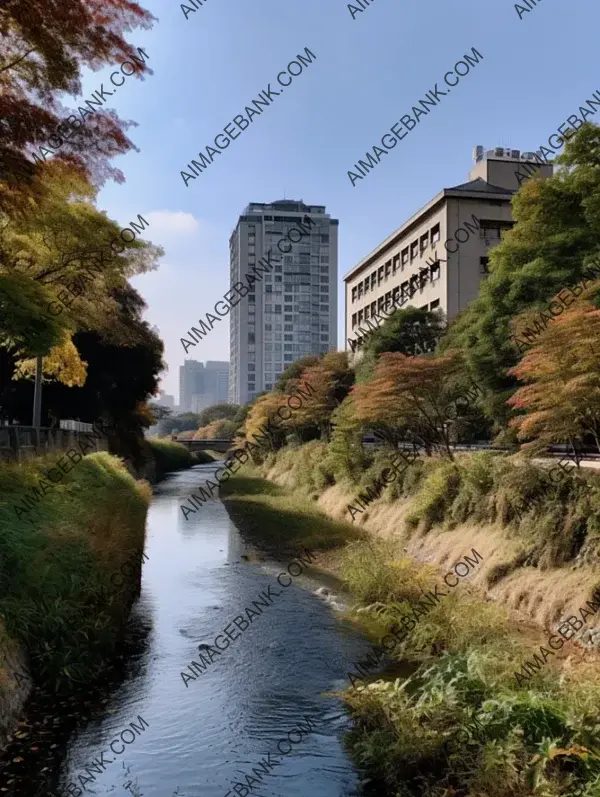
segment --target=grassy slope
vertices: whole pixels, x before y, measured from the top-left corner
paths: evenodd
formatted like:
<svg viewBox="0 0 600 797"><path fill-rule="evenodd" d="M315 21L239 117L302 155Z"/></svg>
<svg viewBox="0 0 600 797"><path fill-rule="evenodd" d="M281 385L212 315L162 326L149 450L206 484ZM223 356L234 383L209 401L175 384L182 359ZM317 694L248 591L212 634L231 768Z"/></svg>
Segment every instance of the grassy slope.
<svg viewBox="0 0 600 797"><path fill-rule="evenodd" d="M570 656L565 665L565 650L550 660L526 685L519 687L513 675L538 649L543 637L523 639L508 613L501 607L486 603L477 591L466 586L432 608L403 644L396 647L391 657L413 663L417 672L408 683L383 681L349 690L343 695L356 720L348 741L354 759L379 784L380 794L440 797L451 795L485 797L582 795L597 797L600 793L600 763L590 750L600 751L600 725L597 708L600 697L600 680L596 664ZM325 549L355 540L337 562L350 588L366 604L380 603L360 615L360 622L368 633L379 638L404 616L426 586L439 581L432 569L419 568L402 554L402 540L360 541L356 526L343 535L329 535L330 520L317 513L307 494L321 486L306 482L305 462L296 453L294 460L304 477L286 466L288 484L294 484L293 494L251 475L232 478L225 487L227 507L253 540L275 549L290 551L305 543ZM444 493L439 474L429 495L422 492L411 513L410 525L414 527L431 511L426 528L445 514ZM478 489L470 488L472 500L486 488L480 478ZM278 470L272 458L267 466L271 476ZM467 729L474 721L480 725L477 733Z"/></svg>
<svg viewBox="0 0 600 797"><path fill-rule="evenodd" d="M247 539L261 548L276 556L295 556L300 549L307 548L313 551L323 551L338 547L363 535L350 525L333 521L317 510L307 499L303 498L300 513L297 497L291 496L283 489L265 480L256 472L247 467L221 485L220 495L231 517Z"/></svg>
<svg viewBox="0 0 600 797"><path fill-rule="evenodd" d="M145 530L145 519L151 492L147 483L137 483L117 458L102 452L87 456L59 483L55 485L27 515L31 522L22 517L18 520L12 506L26 495L29 488L38 485L42 470L54 465L57 456L32 460L20 466L0 464L0 615L3 621L0 640L9 649L16 639L27 653L34 682L56 690L87 682L102 670L102 661L111 655L121 627L138 589ZM110 582L111 576L125 563L133 564L133 573L119 588Z"/></svg>

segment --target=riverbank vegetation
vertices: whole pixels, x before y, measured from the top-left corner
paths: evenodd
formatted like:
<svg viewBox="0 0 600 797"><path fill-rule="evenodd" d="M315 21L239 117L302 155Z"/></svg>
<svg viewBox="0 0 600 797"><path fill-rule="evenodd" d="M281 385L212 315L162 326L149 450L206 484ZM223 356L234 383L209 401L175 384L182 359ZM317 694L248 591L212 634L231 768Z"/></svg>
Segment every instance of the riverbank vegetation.
<svg viewBox="0 0 600 797"><path fill-rule="evenodd" d="M214 458L207 452L202 451L191 453L186 446L174 441L155 438L147 438L146 442L148 446L150 454L156 465L156 474L157 480L163 479L166 473L184 469L191 467L197 464L205 464L213 462Z"/></svg>
<svg viewBox="0 0 600 797"><path fill-rule="evenodd" d="M449 794L479 797L597 795L600 782L600 731L596 706L600 695L597 660L568 643L523 685L514 677L545 641L533 624L520 622L505 608L486 601L483 593L465 580L454 593L446 589L436 566L419 566L405 554L403 538L372 539L347 524L345 534L331 534L331 520L307 504L307 496L293 487L285 489L244 470L222 486L226 507L251 541L277 555L292 553L305 546L319 553L315 566L341 577L359 602L349 617L375 644L404 627L401 619L417 609L422 616L403 641L386 654L389 670L409 664L413 674L408 678L377 677L374 659L362 663L366 678L354 663L347 663L353 687L340 694L355 720L347 741L351 755L380 794L414 797L444 797ZM430 609L418 603L438 584L442 598Z"/></svg>
<svg viewBox="0 0 600 797"><path fill-rule="evenodd" d="M288 493L275 495L288 514L277 532L285 540L292 513L303 516L308 505L316 538L322 523L314 508L368 536L349 543L339 567L362 604L354 619L377 638L397 628L400 619L435 576L430 567L456 561L475 547L484 560L468 584L432 608L391 656L414 667L410 679L378 678L343 694L356 722L349 741L354 758L384 794L405 797L597 796L600 792L600 750L598 636L581 623L559 648L548 649L546 639L591 599L600 584L600 475L582 467L580 453L585 447L600 452L600 280L600 237L593 198L600 195L600 129L588 123L568 140L559 161L566 167L547 180L529 179L513 199L514 226L490 252L489 275L481 284L479 297L448 326L439 311L400 309L379 329L358 330L363 342L358 354L332 353L297 360L279 379L275 390L253 401L235 439L238 449L262 430L272 449L253 447L249 452L258 473ZM253 476L252 499L234 477L225 487L230 507L239 488L240 522L261 503L260 486ZM559 468L542 459L551 444L573 452ZM456 444L487 442L487 451L467 453ZM300 385L311 395L298 409L291 397ZM535 655L542 665L522 669Z"/></svg>
<svg viewBox="0 0 600 797"><path fill-rule="evenodd" d="M102 672L104 664L114 651L133 600L138 595L144 542L146 513L150 497L150 488L145 482L136 482L119 459L104 451L85 457L28 512L16 517L13 504L33 486L39 485L40 472L54 464L55 457L33 459L20 465L0 464L0 614L2 618L2 649L10 649L16 641L26 654L30 675L35 685L58 693L88 684ZM110 578L126 563L132 567L132 574L114 583ZM7 673L1 681L7 689Z"/></svg>
<svg viewBox="0 0 600 797"><path fill-rule="evenodd" d="M296 556L298 552L306 548L312 551L321 551L336 548L363 535L349 525L331 520L303 500L303 512L298 512L297 500L275 484L264 480L250 469L246 468L243 475L237 475L221 485L220 495L236 525L247 540L273 555L283 558Z"/></svg>

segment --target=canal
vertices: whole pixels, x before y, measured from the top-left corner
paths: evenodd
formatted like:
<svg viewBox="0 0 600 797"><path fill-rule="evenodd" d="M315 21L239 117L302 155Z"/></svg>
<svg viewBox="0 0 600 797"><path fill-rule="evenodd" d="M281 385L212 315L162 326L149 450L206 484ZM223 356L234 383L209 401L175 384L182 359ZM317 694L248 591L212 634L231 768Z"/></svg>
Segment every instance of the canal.
<svg viewBox="0 0 600 797"><path fill-rule="evenodd" d="M347 672L370 645L338 617L344 598L324 596L323 582L304 568L284 590L276 578L290 563L266 560L247 547L220 501L212 501L185 521L179 507L216 466L202 465L171 476L155 487L155 496L149 510L141 594L129 618L124 648L109 679L77 702L42 710L36 705L24 720L20 750L13 744L8 752L10 762L0 771L0 794L40 797L94 794L117 797L219 797L250 794L262 797L344 797L357 794L358 776L343 749L343 735L350 725L339 700L326 694L347 685ZM200 661L198 645L213 643L228 627L231 643L217 657L202 671L188 669L192 661ZM255 601L269 604L247 624L231 625ZM260 593L273 596L269 602Z"/></svg>

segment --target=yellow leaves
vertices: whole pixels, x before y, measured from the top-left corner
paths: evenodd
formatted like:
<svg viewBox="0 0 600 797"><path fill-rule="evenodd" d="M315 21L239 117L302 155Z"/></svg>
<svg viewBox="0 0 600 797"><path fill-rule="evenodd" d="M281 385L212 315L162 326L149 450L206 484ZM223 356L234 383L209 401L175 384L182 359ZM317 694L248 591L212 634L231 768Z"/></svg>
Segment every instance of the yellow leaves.
<svg viewBox="0 0 600 797"><path fill-rule="evenodd" d="M85 383L87 375L87 363L81 360L78 352L70 337L65 333L62 343L52 348L49 355L43 358L43 376L55 379L68 387L82 387ZM18 360L14 379L35 375L36 363L35 359Z"/></svg>

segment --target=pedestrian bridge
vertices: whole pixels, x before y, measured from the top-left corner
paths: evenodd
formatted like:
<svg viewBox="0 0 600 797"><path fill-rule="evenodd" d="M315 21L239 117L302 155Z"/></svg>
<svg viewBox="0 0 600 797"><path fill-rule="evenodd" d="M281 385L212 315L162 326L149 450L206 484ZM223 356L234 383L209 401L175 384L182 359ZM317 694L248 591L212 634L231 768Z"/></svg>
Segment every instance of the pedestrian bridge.
<svg viewBox="0 0 600 797"><path fill-rule="evenodd" d="M224 439L202 440L196 440L182 439L177 435L173 435L172 439L187 447L192 452L204 450L213 450L222 453L226 453L232 446L232 440Z"/></svg>

